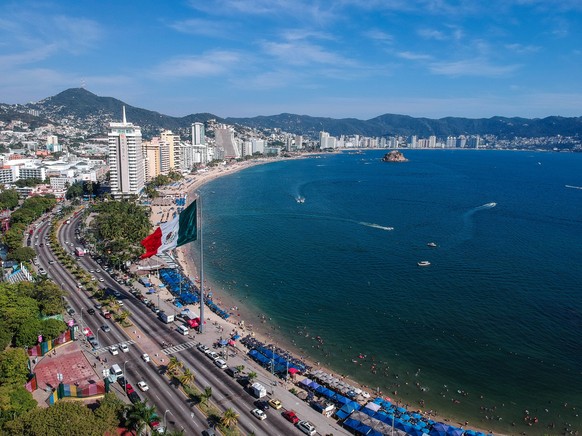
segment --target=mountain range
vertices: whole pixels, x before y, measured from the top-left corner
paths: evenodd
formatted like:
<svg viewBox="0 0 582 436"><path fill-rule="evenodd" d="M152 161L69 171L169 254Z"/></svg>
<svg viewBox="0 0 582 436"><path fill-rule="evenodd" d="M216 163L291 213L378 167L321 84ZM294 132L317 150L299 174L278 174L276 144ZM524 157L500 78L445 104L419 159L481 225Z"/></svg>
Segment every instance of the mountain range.
<svg viewBox="0 0 582 436"><path fill-rule="evenodd" d="M440 138L463 135L494 135L501 139L509 139L520 137L582 136L582 117L568 117L552 116L540 119L496 117L475 119L456 117L448 117L439 119L419 118L404 115L386 114L367 120L352 118L337 119L285 113L276 115L247 118L224 118L208 113L198 113L180 117L175 117L129 105L115 98L98 96L83 88L71 88L35 103L29 103L25 105L1 105L4 119L18 113L38 111L39 120L49 120L55 122L66 118L69 122L86 128L93 133L104 133L108 121L121 121L121 107L125 106L128 121L140 126L146 137L155 135L162 129L168 129L186 134L193 122L205 122L211 119L228 124L245 126L261 130L276 129L317 139L319 131L326 131L333 136L346 135L357 135L374 137L400 135L426 137L434 135Z"/></svg>

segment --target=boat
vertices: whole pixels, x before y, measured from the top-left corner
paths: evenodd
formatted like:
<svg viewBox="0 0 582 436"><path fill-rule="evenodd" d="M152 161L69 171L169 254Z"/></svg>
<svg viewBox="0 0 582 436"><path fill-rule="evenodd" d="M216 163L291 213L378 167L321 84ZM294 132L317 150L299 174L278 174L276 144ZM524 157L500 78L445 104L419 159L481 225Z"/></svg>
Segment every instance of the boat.
<svg viewBox="0 0 582 436"><path fill-rule="evenodd" d="M429 266L432 264L428 261L424 260L425 261L420 261L416 264L418 264L418 266L424 267Z"/></svg>
<svg viewBox="0 0 582 436"><path fill-rule="evenodd" d="M488 203L483 206L487 207L494 207L498 204L494 202L490 202L492 203Z"/></svg>
<svg viewBox="0 0 582 436"><path fill-rule="evenodd" d="M297 197L296 199L297 203L303 203L305 202L305 198L303 197Z"/></svg>
<svg viewBox="0 0 582 436"><path fill-rule="evenodd" d="M437 244L434 242L430 242L426 244L428 245L426 246L433 247L437 247Z"/></svg>

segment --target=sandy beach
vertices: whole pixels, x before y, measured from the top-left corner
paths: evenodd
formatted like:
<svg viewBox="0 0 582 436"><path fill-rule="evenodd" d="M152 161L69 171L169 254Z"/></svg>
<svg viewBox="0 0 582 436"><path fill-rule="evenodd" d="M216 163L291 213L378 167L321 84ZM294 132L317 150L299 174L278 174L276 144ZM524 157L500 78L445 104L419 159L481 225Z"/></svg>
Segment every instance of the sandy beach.
<svg viewBox="0 0 582 436"><path fill-rule="evenodd" d="M334 371L326 367L326 362L313 362L299 349L294 344L292 338L278 330L277 326L271 323L269 318L260 313L241 298L236 298L224 291L214 288L211 278L204 276L206 293L212 292L212 300L231 315L227 321L223 319L206 307L204 313L207 329L212 325L220 325L225 333L236 329L242 336L251 334L258 340L267 344L273 344L290 352L295 356L300 358L315 369L320 369L334 375ZM161 195L173 195L188 194L188 204L195 195L198 189L205 184L220 177L257 165L280 161L273 159L266 159L234 163L227 166L210 168L204 173L186 177L179 186L161 191ZM175 250L175 258L185 274L193 280L199 276L199 269L191 255L193 248L188 244ZM487 429L475 427L460 418L455 419L438 415L435 411L430 411L422 409L422 413L433 420L468 429L489 433ZM378 393L367 386L363 386L356 381L345 377L345 381L369 393L372 399L378 396L389 397L396 403L403 406L407 404L407 400L395 397L391 392L382 392ZM157 221L164 211L168 211L169 206L162 206L152 205L151 221ZM239 344L239 349L246 352L245 347ZM410 406L411 411L415 410L415 406ZM191 309L198 311L199 306ZM158 222L152 222L155 228ZM165 298L170 298L169 293ZM258 363L252 363L258 367Z"/></svg>

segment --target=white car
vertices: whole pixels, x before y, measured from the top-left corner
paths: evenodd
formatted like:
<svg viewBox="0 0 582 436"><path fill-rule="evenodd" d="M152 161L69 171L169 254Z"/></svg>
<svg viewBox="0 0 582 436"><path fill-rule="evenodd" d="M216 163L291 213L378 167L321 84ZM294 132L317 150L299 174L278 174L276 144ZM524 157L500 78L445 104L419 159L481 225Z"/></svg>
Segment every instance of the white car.
<svg viewBox="0 0 582 436"><path fill-rule="evenodd" d="M256 408L252 410L251 409L251 414L252 414L257 418L261 420L265 420L267 417L266 413L261 410L257 408Z"/></svg>
<svg viewBox="0 0 582 436"><path fill-rule="evenodd" d="M109 352L110 351L112 355L117 355L119 354L118 347L116 346L112 346L109 348Z"/></svg>
<svg viewBox="0 0 582 436"><path fill-rule="evenodd" d="M212 351L211 351L207 353L207 356L213 360L215 360L219 358L219 356L216 352Z"/></svg>
<svg viewBox="0 0 582 436"><path fill-rule="evenodd" d="M128 348L127 344L121 344L120 347L121 351L124 352L124 353L129 352L129 346Z"/></svg>
<svg viewBox="0 0 582 436"><path fill-rule="evenodd" d="M141 356L142 358L145 362L150 362L150 358L148 354L146 353L145 353Z"/></svg>
<svg viewBox="0 0 582 436"><path fill-rule="evenodd" d="M139 381L137 384L140 390L144 391L144 392L149 390L149 388L148 384L144 381Z"/></svg>
<svg viewBox="0 0 582 436"><path fill-rule="evenodd" d="M304 433L310 436L312 436L316 434L316 430L315 426L308 421L300 421L297 425L300 430Z"/></svg>
<svg viewBox="0 0 582 436"><path fill-rule="evenodd" d="M117 300L118 305L121 307L125 306L124 305L123 301L119 300Z"/></svg>
<svg viewBox="0 0 582 436"><path fill-rule="evenodd" d="M227 367L227 366L226 362L222 359L219 358L214 361L215 365L221 369L226 369Z"/></svg>

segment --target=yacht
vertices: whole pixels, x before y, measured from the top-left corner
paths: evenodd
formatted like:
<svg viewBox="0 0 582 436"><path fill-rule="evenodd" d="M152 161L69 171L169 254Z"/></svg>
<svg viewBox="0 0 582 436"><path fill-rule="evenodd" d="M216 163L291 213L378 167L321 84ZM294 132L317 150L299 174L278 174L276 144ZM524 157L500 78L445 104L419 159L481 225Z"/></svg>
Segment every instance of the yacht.
<svg viewBox="0 0 582 436"><path fill-rule="evenodd" d="M431 247L437 247L437 244L434 242L430 242L426 244L428 245L426 246Z"/></svg>
<svg viewBox="0 0 582 436"><path fill-rule="evenodd" d="M430 266L431 263L429 261L423 260L425 261L420 261L416 264L419 264L417 265L423 267Z"/></svg>

